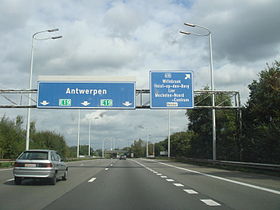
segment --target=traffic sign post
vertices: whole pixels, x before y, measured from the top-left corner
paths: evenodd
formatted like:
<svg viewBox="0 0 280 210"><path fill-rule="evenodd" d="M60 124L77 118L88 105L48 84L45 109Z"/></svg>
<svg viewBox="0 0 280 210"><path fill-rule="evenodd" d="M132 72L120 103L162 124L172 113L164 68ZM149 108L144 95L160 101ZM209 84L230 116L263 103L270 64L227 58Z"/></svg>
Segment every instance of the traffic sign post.
<svg viewBox="0 0 280 210"><path fill-rule="evenodd" d="M50 81L46 82L38 82L38 87L37 108L51 108L60 109L75 108L82 109L86 108L107 109L135 109L135 82L95 82L91 83L87 82L53 82Z"/></svg>
<svg viewBox="0 0 280 210"><path fill-rule="evenodd" d="M193 71L150 71L150 108L165 109L186 109L194 107L193 90Z"/></svg>

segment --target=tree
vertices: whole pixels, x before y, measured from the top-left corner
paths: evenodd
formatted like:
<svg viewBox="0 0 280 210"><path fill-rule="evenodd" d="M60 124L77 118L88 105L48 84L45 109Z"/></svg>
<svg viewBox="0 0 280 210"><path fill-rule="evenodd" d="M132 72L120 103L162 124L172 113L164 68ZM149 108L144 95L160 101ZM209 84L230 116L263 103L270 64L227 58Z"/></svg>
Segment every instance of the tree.
<svg viewBox="0 0 280 210"><path fill-rule="evenodd" d="M17 124L5 116L3 116L0 122L0 158L13 159L15 158L23 151L24 147L24 131L19 127L20 123Z"/></svg>
<svg viewBox="0 0 280 210"><path fill-rule="evenodd" d="M69 153L69 150L63 136L59 135L52 131L40 131L42 132L37 132L32 135L32 139L33 139L30 146L31 148L40 149L50 149L58 151L60 155L64 156L62 157L67 157Z"/></svg>
<svg viewBox="0 0 280 210"><path fill-rule="evenodd" d="M212 114L211 109L195 109L193 110L187 110L186 114L189 120L188 130L193 132L193 134L190 143L190 153L192 157L198 158L211 159L212 157ZM216 134L217 156L218 159L229 160L234 160L239 158L240 148L238 145L239 141L237 134L236 118L235 111L231 110L216 110ZM195 103L201 106L211 106L211 95L207 93L195 97ZM231 100L229 96L223 93L215 94L215 99L216 103L225 106L231 106ZM207 86L205 89L206 90L210 89Z"/></svg>
<svg viewBox="0 0 280 210"><path fill-rule="evenodd" d="M134 141L133 145L131 146L131 150L134 154L134 157L145 157L146 155L145 156L146 146L146 142L142 141L144 140L139 139L138 141Z"/></svg>
<svg viewBox="0 0 280 210"><path fill-rule="evenodd" d="M179 132L175 133L170 136L171 148L171 156L179 157L184 156L188 157L189 155L190 157L191 150L191 146L190 142L194 134L192 131L189 131L185 132Z"/></svg>
<svg viewBox="0 0 280 210"><path fill-rule="evenodd" d="M243 145L244 149L243 156L244 160L248 161L259 162L280 163L280 138L279 140L280 132L280 62L276 61L270 67L267 63L267 68L260 72L258 80L254 80L249 86L250 92L249 99L244 109L243 120L244 118L243 125L244 134Z"/></svg>

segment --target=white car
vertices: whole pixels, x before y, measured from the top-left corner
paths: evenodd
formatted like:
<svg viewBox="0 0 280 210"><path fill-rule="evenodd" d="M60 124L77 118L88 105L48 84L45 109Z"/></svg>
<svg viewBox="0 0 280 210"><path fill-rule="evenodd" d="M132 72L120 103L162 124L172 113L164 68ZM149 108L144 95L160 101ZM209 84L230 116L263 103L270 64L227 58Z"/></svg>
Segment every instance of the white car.
<svg viewBox="0 0 280 210"><path fill-rule="evenodd" d="M14 166L13 173L16 186L17 185L21 184L23 179L48 179L52 185L55 185L57 178L62 178L62 180L67 180L68 168L56 151L52 150L27 150L20 155L16 160Z"/></svg>

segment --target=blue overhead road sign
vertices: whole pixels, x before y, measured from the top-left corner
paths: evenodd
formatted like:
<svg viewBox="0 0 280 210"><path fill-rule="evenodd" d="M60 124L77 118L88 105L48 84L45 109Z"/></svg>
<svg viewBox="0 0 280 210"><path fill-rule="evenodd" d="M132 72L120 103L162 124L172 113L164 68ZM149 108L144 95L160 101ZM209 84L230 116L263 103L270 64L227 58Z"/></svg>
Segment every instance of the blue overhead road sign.
<svg viewBox="0 0 280 210"><path fill-rule="evenodd" d="M193 108L194 104L193 93L193 73L190 71L150 71L150 108L173 109L182 109Z"/></svg>
<svg viewBox="0 0 280 210"><path fill-rule="evenodd" d="M53 82L38 82L38 87L37 108L54 108L58 109L77 108L82 109L86 108L107 109L135 109L135 82L96 82L92 83L86 82Z"/></svg>

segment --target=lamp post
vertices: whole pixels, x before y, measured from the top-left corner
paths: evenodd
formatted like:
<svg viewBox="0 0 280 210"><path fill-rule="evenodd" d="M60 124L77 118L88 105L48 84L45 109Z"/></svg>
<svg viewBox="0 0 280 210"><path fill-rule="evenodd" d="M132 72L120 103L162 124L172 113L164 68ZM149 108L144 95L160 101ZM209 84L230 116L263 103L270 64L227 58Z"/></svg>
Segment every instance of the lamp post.
<svg viewBox="0 0 280 210"><path fill-rule="evenodd" d="M212 46L212 39L211 32L208 28L195 24L188 23L184 23L184 25L191 27L196 27L201 28L207 31L207 33L206 34L202 34L198 33L181 31L179 32L185 35L189 35L204 36L208 36L209 38L209 51L210 69L211 86L212 96L212 120L213 128L212 126L213 137L212 141L213 151L213 160L216 160L216 122L215 108L215 103L214 84L214 80L213 65Z"/></svg>
<svg viewBox="0 0 280 210"><path fill-rule="evenodd" d="M44 38L36 38L37 35L43 33L55 32L59 30L60 29L50 29L48 30L40 31L33 34L32 37L31 54L30 70L29 83L29 90L33 89L32 88L32 82L33 66L34 48L34 40L40 40L57 39L62 38L62 36L56 36ZM31 109L32 108L28 108L27 120L27 124L26 141L26 150L29 150L29 146L30 132L30 121ZM29 107L31 106L31 92L29 95L28 103Z"/></svg>
<svg viewBox="0 0 280 210"><path fill-rule="evenodd" d="M77 158L79 158L80 152L80 108L78 111L78 122L77 137Z"/></svg>
<svg viewBox="0 0 280 210"><path fill-rule="evenodd" d="M89 119L89 139L88 152L88 156L90 156L91 141L91 119ZM94 120L93 123L94 125L95 120L100 118L96 117L92 120Z"/></svg>
<svg viewBox="0 0 280 210"><path fill-rule="evenodd" d="M171 149L170 146L171 148L170 144L171 146L170 141L170 110L168 110L168 158L170 158Z"/></svg>

